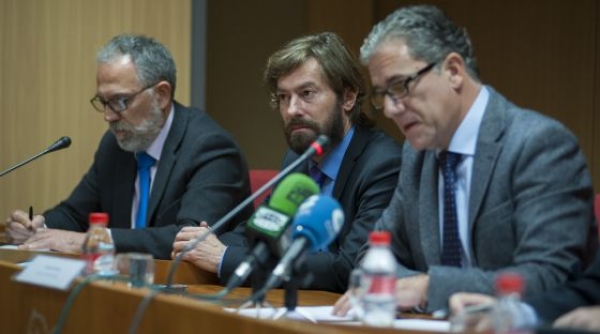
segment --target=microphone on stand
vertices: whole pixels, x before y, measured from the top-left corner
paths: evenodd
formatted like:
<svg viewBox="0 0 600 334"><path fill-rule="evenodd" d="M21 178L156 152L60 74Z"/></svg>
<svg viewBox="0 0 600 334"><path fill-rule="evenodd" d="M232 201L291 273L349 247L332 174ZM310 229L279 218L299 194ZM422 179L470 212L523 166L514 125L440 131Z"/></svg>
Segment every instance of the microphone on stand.
<svg viewBox="0 0 600 334"><path fill-rule="evenodd" d="M49 153L63 149L69 147L71 143L71 139L67 136L63 136L43 151L11 167L4 171L0 172L0 177L1 177L18 168L44 155Z"/></svg>
<svg viewBox="0 0 600 334"><path fill-rule="evenodd" d="M319 193L319 187L310 177L300 173L292 173L280 182L273 192L268 204L259 206L246 225L246 232L252 250L238 266L227 282L224 294L243 284L251 272L258 266L263 266L272 258L280 258L291 242L285 232L291 224L294 216L306 198Z"/></svg>
<svg viewBox="0 0 600 334"><path fill-rule="evenodd" d="M300 268L304 257L306 253L310 252L314 253L328 246L337 236L341 229L344 222L344 213L341 206L338 201L329 196L323 195L314 195L307 198L299 208L294 220L292 227L292 235L293 241L287 251L273 270L263 287L244 302L255 302L264 296L267 291L277 287L282 283L288 280L294 279L293 275L304 274L308 273L299 273L295 270Z"/></svg>
<svg viewBox="0 0 600 334"><path fill-rule="evenodd" d="M196 247L197 244L205 239L226 223L243 209L249 205L259 196L274 185L276 183L289 174L303 162L316 155L320 155L324 153L330 142L329 138L325 135L319 135L317 139L313 142L305 152L292 163L261 187L254 193L247 198L212 225L210 229L205 233L200 235L195 239L189 242L174 260L170 268L165 284L167 289L171 286L172 281L175 271L184 255Z"/></svg>

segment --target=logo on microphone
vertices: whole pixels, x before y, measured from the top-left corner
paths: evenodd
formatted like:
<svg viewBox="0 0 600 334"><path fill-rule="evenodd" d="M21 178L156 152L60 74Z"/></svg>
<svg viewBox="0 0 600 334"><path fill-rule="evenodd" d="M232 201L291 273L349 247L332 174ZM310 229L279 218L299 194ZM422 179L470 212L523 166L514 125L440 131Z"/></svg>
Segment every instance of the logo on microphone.
<svg viewBox="0 0 600 334"><path fill-rule="evenodd" d="M260 207L255 213L252 223L257 229L261 229L266 233L275 236L284 228L288 221L287 216L278 212L264 207Z"/></svg>

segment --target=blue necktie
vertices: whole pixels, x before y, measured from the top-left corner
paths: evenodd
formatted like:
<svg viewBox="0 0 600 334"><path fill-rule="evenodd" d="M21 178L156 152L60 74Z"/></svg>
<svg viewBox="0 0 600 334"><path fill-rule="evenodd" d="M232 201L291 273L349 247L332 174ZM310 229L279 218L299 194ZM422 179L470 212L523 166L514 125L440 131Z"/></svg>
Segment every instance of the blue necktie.
<svg viewBox="0 0 600 334"><path fill-rule="evenodd" d="M455 189L456 189L456 167L461 158L461 154L444 151L439 154L440 164L444 180L444 186L443 239L443 246L441 263L443 265L461 267L461 244L458 229Z"/></svg>
<svg viewBox="0 0 600 334"><path fill-rule="evenodd" d="M150 170L155 163L155 159L145 152L138 152L136 153L139 182L139 201L136 219L135 228L144 228L146 225L146 221L149 197L151 177Z"/></svg>
<svg viewBox="0 0 600 334"><path fill-rule="evenodd" d="M325 181L327 177L318 167L319 166L314 165L309 171L309 175L318 185L322 192L322 188Z"/></svg>

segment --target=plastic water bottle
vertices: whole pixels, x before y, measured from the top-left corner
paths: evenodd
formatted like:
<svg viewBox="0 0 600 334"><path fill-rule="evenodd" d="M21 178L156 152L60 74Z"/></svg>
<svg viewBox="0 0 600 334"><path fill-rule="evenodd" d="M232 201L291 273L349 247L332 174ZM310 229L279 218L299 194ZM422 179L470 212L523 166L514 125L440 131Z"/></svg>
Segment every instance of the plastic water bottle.
<svg viewBox="0 0 600 334"><path fill-rule="evenodd" d="M395 297L396 268L397 266L396 261L390 249L391 234L387 231L375 231L370 234L369 239L370 247L365 256L361 265L362 275L361 284L364 288L364 294L362 297L362 319L363 323L370 326L385 327L392 327L396 314Z"/></svg>
<svg viewBox="0 0 600 334"><path fill-rule="evenodd" d="M524 288L524 283L522 278L519 274L513 273L502 273L496 280L496 289L497 301L493 307L491 313L491 323L493 327L493 332L497 334L517 334L533 333L532 328L535 324L535 314L525 304L521 302L521 298Z"/></svg>
<svg viewBox="0 0 600 334"><path fill-rule="evenodd" d="M86 267L84 271L84 275L98 274L104 276L110 276L116 274L115 265L115 249L113 241L106 227L107 226L109 217L107 213L90 213L89 218L89 228L82 249L82 257L86 262Z"/></svg>

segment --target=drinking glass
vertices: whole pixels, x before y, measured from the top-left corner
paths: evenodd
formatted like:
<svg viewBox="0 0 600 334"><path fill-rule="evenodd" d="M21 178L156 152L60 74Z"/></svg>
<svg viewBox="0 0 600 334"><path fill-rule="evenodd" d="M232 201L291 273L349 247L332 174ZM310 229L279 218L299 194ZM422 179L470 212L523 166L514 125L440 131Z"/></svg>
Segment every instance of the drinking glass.
<svg viewBox="0 0 600 334"><path fill-rule="evenodd" d="M130 287L145 287L152 285L154 281L154 260L152 254L140 253L122 253L117 255L115 263L117 271L123 276L128 277Z"/></svg>

